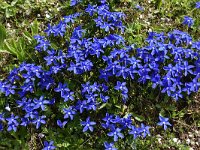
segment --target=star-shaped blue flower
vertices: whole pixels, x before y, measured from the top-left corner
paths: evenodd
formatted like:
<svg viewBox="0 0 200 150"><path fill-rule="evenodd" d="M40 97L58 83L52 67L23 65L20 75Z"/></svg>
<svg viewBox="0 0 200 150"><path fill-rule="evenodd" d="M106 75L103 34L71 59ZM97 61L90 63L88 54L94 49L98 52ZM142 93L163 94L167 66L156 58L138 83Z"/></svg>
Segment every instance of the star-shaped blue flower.
<svg viewBox="0 0 200 150"><path fill-rule="evenodd" d="M167 126L172 126L169 122L169 118L165 118L161 116L159 116L160 123L159 121L157 124L157 125L162 126L164 126L164 130L168 129L167 128Z"/></svg>
<svg viewBox="0 0 200 150"><path fill-rule="evenodd" d="M90 121L90 117L89 117L85 120L87 121L83 121L82 120L81 125L86 127L83 128L83 132L85 132L89 129L92 133L93 131L93 126L96 125L96 122Z"/></svg>

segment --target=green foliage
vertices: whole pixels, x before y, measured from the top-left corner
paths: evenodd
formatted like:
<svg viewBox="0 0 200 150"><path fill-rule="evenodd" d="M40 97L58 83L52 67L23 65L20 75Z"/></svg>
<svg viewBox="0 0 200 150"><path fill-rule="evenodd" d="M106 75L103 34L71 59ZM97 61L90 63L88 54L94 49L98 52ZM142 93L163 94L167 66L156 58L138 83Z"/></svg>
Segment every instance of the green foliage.
<svg viewBox="0 0 200 150"><path fill-rule="evenodd" d="M4 47L3 46L4 41L6 38L6 31L5 27L1 24L0 25L0 48Z"/></svg>

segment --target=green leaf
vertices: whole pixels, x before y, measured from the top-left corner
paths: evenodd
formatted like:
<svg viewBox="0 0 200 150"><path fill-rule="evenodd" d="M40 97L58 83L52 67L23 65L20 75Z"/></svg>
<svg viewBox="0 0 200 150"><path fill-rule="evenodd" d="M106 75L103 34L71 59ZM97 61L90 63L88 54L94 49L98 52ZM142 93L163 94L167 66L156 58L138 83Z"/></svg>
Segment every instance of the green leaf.
<svg viewBox="0 0 200 150"><path fill-rule="evenodd" d="M4 41L6 38L6 31L5 27L1 24L0 25L0 48L2 48L4 43Z"/></svg>
<svg viewBox="0 0 200 150"><path fill-rule="evenodd" d="M4 47L6 51L7 51L14 55L17 55L17 53L15 49L15 47L14 49L11 43L10 45L10 42L6 40L4 43L5 43Z"/></svg>
<svg viewBox="0 0 200 150"><path fill-rule="evenodd" d="M144 121L145 119L143 116L135 114L136 113L132 113L132 115L134 118L136 120L140 122Z"/></svg>
<svg viewBox="0 0 200 150"><path fill-rule="evenodd" d="M1 9L5 9L11 6L6 2L4 2L0 1L1 5L0 6Z"/></svg>
<svg viewBox="0 0 200 150"><path fill-rule="evenodd" d="M17 40L13 39L5 40L4 50L5 50L16 56L17 56L18 60L23 61L27 58L25 57L29 54L25 51L26 47L26 43L24 39L25 38L18 38Z"/></svg>
<svg viewBox="0 0 200 150"><path fill-rule="evenodd" d="M105 107L106 107L107 103L103 103L98 109L100 110L101 109Z"/></svg>
<svg viewBox="0 0 200 150"><path fill-rule="evenodd" d="M6 11L5 15L6 13L6 18L8 18L14 15L15 13L15 12L14 8L10 7L8 7L7 9L6 7Z"/></svg>
<svg viewBox="0 0 200 150"><path fill-rule="evenodd" d="M28 31L24 31L23 34L24 37L29 41L31 41L32 40L32 36Z"/></svg>
<svg viewBox="0 0 200 150"><path fill-rule="evenodd" d="M19 0L14 0L11 2L11 6L15 6Z"/></svg>
<svg viewBox="0 0 200 150"><path fill-rule="evenodd" d="M160 9L160 8L162 4L162 0L156 0L156 9Z"/></svg>
<svg viewBox="0 0 200 150"><path fill-rule="evenodd" d="M39 31L38 27L39 29L39 24L37 20L34 20L32 25L31 26L31 32L33 37L34 35L38 34L38 29Z"/></svg>

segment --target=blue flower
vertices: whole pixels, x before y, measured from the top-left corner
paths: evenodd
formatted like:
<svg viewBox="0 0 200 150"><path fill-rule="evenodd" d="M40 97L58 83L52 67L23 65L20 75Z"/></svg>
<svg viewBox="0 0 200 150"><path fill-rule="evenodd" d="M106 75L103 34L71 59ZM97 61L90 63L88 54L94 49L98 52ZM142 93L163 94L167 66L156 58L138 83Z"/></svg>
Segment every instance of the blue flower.
<svg viewBox="0 0 200 150"><path fill-rule="evenodd" d="M92 133L93 131L93 126L96 125L96 122L90 121L90 117L89 117L85 120L87 121L81 121L81 125L84 126L83 131L84 132L85 132L89 129Z"/></svg>
<svg viewBox="0 0 200 150"><path fill-rule="evenodd" d="M190 86L190 91L197 92L199 90L200 86L200 81L199 83L198 78L195 78L191 81L193 82L188 83L189 88Z"/></svg>
<svg viewBox="0 0 200 150"><path fill-rule="evenodd" d="M48 49L51 45L49 41L45 40L40 40L39 43L35 48L36 50L40 52L43 51L47 51Z"/></svg>
<svg viewBox="0 0 200 150"><path fill-rule="evenodd" d="M64 118L67 119L65 118L70 118L72 121L74 118L74 114L75 116L76 112L73 108L73 107L70 106L70 107L66 109L66 108L63 109L64 113Z"/></svg>
<svg viewBox="0 0 200 150"><path fill-rule="evenodd" d="M91 85L90 89L91 87L92 92L96 92L96 91L100 92L100 89L98 83L97 85L97 81L96 83L95 81L93 85Z"/></svg>
<svg viewBox="0 0 200 150"><path fill-rule="evenodd" d="M182 64L182 68L184 71L184 75L187 76L188 72L191 74L193 74L193 71L191 69L195 67L193 65L189 65L188 61L184 61L183 66Z"/></svg>
<svg viewBox="0 0 200 150"><path fill-rule="evenodd" d="M27 118L31 118L32 119L37 118L39 113L37 112L39 111L34 110L33 106L29 106L27 105L25 108L26 113L24 117ZM30 105L31 105L33 104L28 104Z"/></svg>
<svg viewBox="0 0 200 150"><path fill-rule="evenodd" d="M51 141L49 143L46 141L44 141L44 148L41 150L52 150L57 148L52 144L55 142Z"/></svg>
<svg viewBox="0 0 200 150"><path fill-rule="evenodd" d="M86 72L91 70L93 66L93 63L89 60L84 60L86 61L81 61L80 64L80 68Z"/></svg>
<svg viewBox="0 0 200 150"><path fill-rule="evenodd" d="M36 129L38 129L41 125L42 124L46 124L46 121L43 119L47 117L46 116L42 115L44 116L39 116L34 120L33 121L34 124L36 124Z"/></svg>
<svg viewBox="0 0 200 150"><path fill-rule="evenodd" d="M5 121L4 114L5 113L0 113L0 121Z"/></svg>
<svg viewBox="0 0 200 150"><path fill-rule="evenodd" d="M46 38L43 36L39 35L35 35L34 38L37 42L37 43L41 43L39 42L42 41Z"/></svg>
<svg viewBox="0 0 200 150"><path fill-rule="evenodd" d="M182 91L183 90L177 90L179 91L175 91L172 95L172 97L176 100L180 99L178 98L183 98Z"/></svg>
<svg viewBox="0 0 200 150"><path fill-rule="evenodd" d="M142 134L140 134L141 132L140 128L138 128L132 125L131 127L131 131L128 133L134 136L132 137L135 139Z"/></svg>
<svg viewBox="0 0 200 150"><path fill-rule="evenodd" d="M73 97L74 93L75 92L68 92L64 91L62 96L60 97L64 98L64 102L67 102L69 100L73 101L74 99L74 95Z"/></svg>
<svg viewBox="0 0 200 150"><path fill-rule="evenodd" d="M46 32L47 36L50 36L53 32L54 34L54 29L53 28L50 24L47 25L47 29L43 31ZM40 42L42 40L37 41ZM43 37L43 39L44 39L44 38Z"/></svg>
<svg viewBox="0 0 200 150"><path fill-rule="evenodd" d="M117 124L117 123L121 124L122 122L122 118L120 116L116 115L115 118L111 119L111 121L113 124Z"/></svg>
<svg viewBox="0 0 200 150"><path fill-rule="evenodd" d="M171 126L171 124L169 122L169 118L165 118L161 116L159 116L160 123L159 121L157 124L157 125L162 126L164 126L164 130L168 129L167 128L167 126Z"/></svg>
<svg viewBox="0 0 200 150"><path fill-rule="evenodd" d="M120 66L119 67L119 62L117 61L113 61L115 62L109 62L108 64L108 68L107 66L106 71L112 71L112 74L115 75L116 74L118 69Z"/></svg>
<svg viewBox="0 0 200 150"><path fill-rule="evenodd" d="M125 118L122 118L121 120L121 124L123 129L130 128L131 128L132 124L131 115L129 115Z"/></svg>
<svg viewBox="0 0 200 150"><path fill-rule="evenodd" d="M77 16L75 14L75 16L73 15L69 15L64 17L64 22L67 23L74 23L74 18L75 18L79 15L77 13Z"/></svg>
<svg viewBox="0 0 200 150"><path fill-rule="evenodd" d="M114 138L115 143L116 142L116 140L117 142L119 137L123 139L124 137L125 136L121 133L121 129L120 128L116 128L112 126L111 127L111 132L110 132L106 135L111 136L115 137Z"/></svg>
<svg viewBox="0 0 200 150"><path fill-rule="evenodd" d="M67 93L70 92L69 87L68 89L67 84L63 84L59 82L58 87L53 90L56 92L61 92L61 96L65 95L66 91Z"/></svg>
<svg viewBox="0 0 200 150"><path fill-rule="evenodd" d="M73 71L74 74L81 74L82 72L81 71L80 64L78 63L74 64L76 63L70 62L70 67L66 70Z"/></svg>
<svg viewBox="0 0 200 150"><path fill-rule="evenodd" d="M87 100L87 103L94 102L96 102L96 98L98 95L99 94L95 94L92 93L88 95L87 93L85 96Z"/></svg>
<svg viewBox="0 0 200 150"><path fill-rule="evenodd" d="M89 13L90 16L93 16L96 11L96 6L93 6L89 4L85 10L85 12Z"/></svg>
<svg viewBox="0 0 200 150"><path fill-rule="evenodd" d="M70 6L74 6L83 1L81 0L71 0L70 2Z"/></svg>
<svg viewBox="0 0 200 150"><path fill-rule="evenodd" d="M106 117L102 119L102 120L106 122L107 123L103 123L101 124L103 128L107 129L108 128L111 126L111 120L112 120L114 116L107 113L106 112Z"/></svg>
<svg viewBox="0 0 200 150"><path fill-rule="evenodd" d="M91 88L90 82L86 82L86 84L81 84L82 88L82 93L87 93L85 92L90 93L92 89Z"/></svg>
<svg viewBox="0 0 200 150"><path fill-rule="evenodd" d="M142 122L140 129L143 134L143 137L146 137L146 135L150 135L149 128L151 127L147 126L145 126Z"/></svg>
<svg viewBox="0 0 200 150"><path fill-rule="evenodd" d="M8 122L8 126L7 130L9 131L14 130L16 132L17 131L17 127L19 124L17 120L19 117L18 116L14 116L14 113L13 115L12 113L10 118L6 118L6 119Z"/></svg>
<svg viewBox="0 0 200 150"><path fill-rule="evenodd" d="M183 24L189 26L187 27L191 27L194 23L194 20L190 17L188 16L184 16Z"/></svg>
<svg viewBox="0 0 200 150"><path fill-rule="evenodd" d="M119 90L125 92L123 93L128 93L128 90L126 86L126 82L123 82L117 81L117 85L115 87L116 90Z"/></svg>
<svg viewBox="0 0 200 150"><path fill-rule="evenodd" d="M76 110L79 110L80 113L84 113L83 112L86 108L88 111L88 107L87 102L86 100L80 101L82 100L78 100L77 104L76 105Z"/></svg>
<svg viewBox="0 0 200 150"><path fill-rule="evenodd" d="M0 82L0 91L3 93L5 93L5 96L8 96L12 94L15 94L15 90L16 86L13 85L6 82Z"/></svg>
<svg viewBox="0 0 200 150"><path fill-rule="evenodd" d="M24 126L25 126L25 127L32 122L27 118L21 118L21 124L19 125Z"/></svg>
<svg viewBox="0 0 200 150"><path fill-rule="evenodd" d="M103 4L107 3L107 0L98 0Z"/></svg>
<svg viewBox="0 0 200 150"><path fill-rule="evenodd" d="M3 131L3 126L1 122L0 125L0 131Z"/></svg>
<svg viewBox="0 0 200 150"><path fill-rule="evenodd" d="M64 128L64 127L67 123L67 121L62 122L61 120L57 120L57 124L60 128Z"/></svg>
<svg viewBox="0 0 200 150"><path fill-rule="evenodd" d="M50 104L49 100L44 100L44 96L42 96L38 99L40 100L35 99L33 100L35 104L34 109L42 108L40 109L44 111L45 109L45 104Z"/></svg>
<svg viewBox="0 0 200 150"><path fill-rule="evenodd" d="M136 7L135 8L141 11L144 11L144 8L138 4L134 6Z"/></svg>
<svg viewBox="0 0 200 150"><path fill-rule="evenodd" d="M54 36L56 36L61 35L59 36L63 37L66 31L66 23L62 21L60 21L59 24L53 27L53 32Z"/></svg>
<svg viewBox="0 0 200 150"><path fill-rule="evenodd" d="M196 4L195 8L199 9L200 7L200 1L198 2L196 2Z"/></svg>
<svg viewBox="0 0 200 150"><path fill-rule="evenodd" d="M108 101L110 97L109 96L105 96L102 94L100 94L100 97L103 103L106 103Z"/></svg>
<svg viewBox="0 0 200 150"><path fill-rule="evenodd" d="M102 90L102 92L107 92L108 90L108 86L104 83L101 84Z"/></svg>
<svg viewBox="0 0 200 150"><path fill-rule="evenodd" d="M125 79L128 77L129 73L129 68L127 68L123 66L117 66L118 72L116 74L117 77L122 76L124 80Z"/></svg>
<svg viewBox="0 0 200 150"><path fill-rule="evenodd" d="M118 149L114 147L114 143L112 143L104 142L104 144L105 150L116 150Z"/></svg>

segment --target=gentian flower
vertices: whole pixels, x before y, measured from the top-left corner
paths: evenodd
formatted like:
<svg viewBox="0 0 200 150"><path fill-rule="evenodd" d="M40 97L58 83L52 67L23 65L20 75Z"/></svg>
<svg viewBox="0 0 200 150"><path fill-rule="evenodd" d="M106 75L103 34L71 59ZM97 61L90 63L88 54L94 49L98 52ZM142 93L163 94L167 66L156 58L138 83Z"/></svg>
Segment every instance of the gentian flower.
<svg viewBox="0 0 200 150"><path fill-rule="evenodd" d="M41 96L38 100L36 99L33 100L35 104L34 109L42 108L40 109L44 111L45 110L45 106L46 104L50 104L49 100L44 100L44 96Z"/></svg>
<svg viewBox="0 0 200 150"><path fill-rule="evenodd" d="M143 134L143 137L146 137L146 135L150 135L149 128L151 127L147 126L145 126L142 122L140 129Z"/></svg>
<svg viewBox="0 0 200 150"><path fill-rule="evenodd" d="M112 143L104 142L104 144L105 150L116 150L118 149L114 147L114 143Z"/></svg>
<svg viewBox="0 0 200 150"><path fill-rule="evenodd" d="M103 103L106 103L108 101L110 97L109 96L105 96L102 94L100 94L100 97Z"/></svg>
<svg viewBox="0 0 200 150"><path fill-rule="evenodd" d="M196 2L196 4L195 8L199 9L200 7L200 1L198 2Z"/></svg>
<svg viewBox="0 0 200 150"><path fill-rule="evenodd" d="M189 26L187 27L191 27L194 23L194 20L190 17L189 16L185 16L183 22L183 24Z"/></svg>
<svg viewBox="0 0 200 150"><path fill-rule="evenodd" d="M192 80L193 81L187 84L190 86L190 91L197 92L198 91L200 87L200 83L197 78L195 78Z"/></svg>
<svg viewBox="0 0 200 150"><path fill-rule="evenodd" d="M0 131L3 131L3 126L1 122L0 125Z"/></svg>
<svg viewBox="0 0 200 150"><path fill-rule="evenodd" d="M46 141L44 141L44 148L41 150L53 150L57 148L52 144L55 142L51 141L49 143Z"/></svg>
<svg viewBox="0 0 200 150"><path fill-rule="evenodd" d="M131 128L132 124L131 115L129 115L125 118L122 118L121 121L120 125L121 124L123 128L123 129L130 128Z"/></svg>
<svg viewBox="0 0 200 150"><path fill-rule="evenodd" d="M66 108L63 109L64 113L64 118L67 119L65 118L70 118L72 121L74 118L74 114L75 116L76 112L70 105L70 107L66 109Z"/></svg>
<svg viewBox="0 0 200 150"><path fill-rule="evenodd" d="M21 124L19 125L24 126L25 126L25 127L32 122L27 118L21 118Z"/></svg>
<svg viewBox="0 0 200 150"><path fill-rule="evenodd" d="M140 134L141 132L140 128L138 128L132 125L131 127L131 131L128 133L134 136L132 137L135 139L142 134Z"/></svg>
<svg viewBox="0 0 200 150"><path fill-rule="evenodd" d="M123 139L124 137L125 136L121 133L121 129L120 128L116 128L112 126L111 127L111 132L110 132L106 135L111 136L115 137L114 138L115 143L116 142L116 140L117 142L119 137Z"/></svg>
<svg viewBox="0 0 200 150"><path fill-rule="evenodd" d="M84 132L85 132L89 129L92 133L93 131L93 126L96 125L96 122L90 121L90 117L89 117L85 120L87 121L81 121L81 125L84 126L83 131Z"/></svg>
<svg viewBox="0 0 200 150"><path fill-rule="evenodd" d="M76 105L76 110L79 110L80 113L84 113L82 112L86 109L87 111L88 107L87 102L86 100L80 101L82 100L78 100L77 104Z"/></svg>
<svg viewBox="0 0 200 150"><path fill-rule="evenodd" d="M42 115L44 116L39 116L34 120L33 121L34 124L36 124L36 129L38 129L41 125L42 124L46 124L46 121L43 119L47 117L46 116Z"/></svg>
<svg viewBox="0 0 200 150"><path fill-rule="evenodd" d="M14 116L14 113L13 115L12 113L10 118L6 118L6 121L8 121L8 126L7 130L9 131L14 130L16 132L17 131L17 127L19 124L17 120L19 117L18 116Z"/></svg>
<svg viewBox="0 0 200 150"><path fill-rule="evenodd" d="M35 35L34 38L37 42L38 43L43 40L45 39L45 37L40 35Z"/></svg>
<svg viewBox="0 0 200 150"><path fill-rule="evenodd" d="M85 12L89 13L90 16L94 16L93 15L96 11L96 6L93 6L89 4L85 10Z"/></svg>
<svg viewBox="0 0 200 150"><path fill-rule="evenodd" d="M126 86L126 82L123 82L117 81L117 85L115 87L116 90L119 90L125 92L123 93L128 93L128 90Z"/></svg>
<svg viewBox="0 0 200 150"><path fill-rule="evenodd" d="M0 121L5 121L4 117L4 113L0 113Z"/></svg>
<svg viewBox="0 0 200 150"><path fill-rule="evenodd" d="M71 0L70 2L70 6L74 6L78 4L78 3L82 1L83 0Z"/></svg>
<svg viewBox="0 0 200 150"><path fill-rule="evenodd" d="M167 126L171 126L171 124L169 122L169 118L165 118L161 116L159 116L160 123L159 121L157 124L157 125L162 126L164 126L164 130L168 129L167 128Z"/></svg>
<svg viewBox="0 0 200 150"><path fill-rule="evenodd" d="M70 100L73 101L74 99L74 95L73 97L74 93L75 92L68 92L64 91L62 96L60 97L64 98L64 102L66 102Z"/></svg>
<svg viewBox="0 0 200 150"><path fill-rule="evenodd" d="M102 120L106 122L107 123L103 123L101 124L103 128L107 129L108 128L111 126L111 120L112 120L114 116L107 113L106 112L106 117L102 119Z"/></svg>
<svg viewBox="0 0 200 150"><path fill-rule="evenodd" d="M69 87L68 89L67 84L65 84L59 83L57 88L54 89L55 92L61 92L61 96L66 95L63 93L67 92L70 92Z"/></svg>
<svg viewBox="0 0 200 150"><path fill-rule="evenodd" d="M62 122L61 120L57 120L57 124L60 128L64 128L64 127L67 123L67 121Z"/></svg>
<svg viewBox="0 0 200 150"><path fill-rule="evenodd" d="M42 40L38 42L40 43L35 47L36 50L40 52L43 51L47 51L47 50L51 45L49 41L45 40Z"/></svg>
<svg viewBox="0 0 200 150"><path fill-rule="evenodd" d="M98 0L103 4L105 4L107 1L108 0Z"/></svg>
<svg viewBox="0 0 200 150"><path fill-rule="evenodd" d="M134 6L136 7L135 8L141 11L144 11L144 8L138 4Z"/></svg>
<svg viewBox="0 0 200 150"><path fill-rule="evenodd" d="M182 68L184 71L184 75L187 76L188 72L191 74L193 74L193 71L191 69L195 67L193 65L189 65L188 62L189 61L184 61L183 66L182 64Z"/></svg>
<svg viewBox="0 0 200 150"><path fill-rule="evenodd" d="M100 92L99 85L98 86L97 82L94 82L93 86L92 84L90 88L92 89L92 92L96 92L96 91Z"/></svg>

